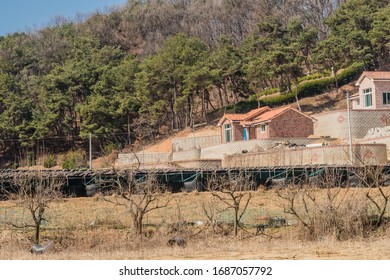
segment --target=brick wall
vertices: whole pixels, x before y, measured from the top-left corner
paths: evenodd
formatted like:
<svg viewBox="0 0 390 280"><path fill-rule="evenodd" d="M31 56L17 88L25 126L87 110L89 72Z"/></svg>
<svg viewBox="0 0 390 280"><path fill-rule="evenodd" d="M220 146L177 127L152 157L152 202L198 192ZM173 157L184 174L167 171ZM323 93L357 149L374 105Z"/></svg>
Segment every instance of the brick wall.
<svg viewBox="0 0 390 280"><path fill-rule="evenodd" d="M272 119L268 126L269 131L268 132L268 137L274 138L279 137L297 137L295 138L303 137L307 137L310 135L314 134L313 122L312 120L293 110L289 110L274 119Z"/></svg>

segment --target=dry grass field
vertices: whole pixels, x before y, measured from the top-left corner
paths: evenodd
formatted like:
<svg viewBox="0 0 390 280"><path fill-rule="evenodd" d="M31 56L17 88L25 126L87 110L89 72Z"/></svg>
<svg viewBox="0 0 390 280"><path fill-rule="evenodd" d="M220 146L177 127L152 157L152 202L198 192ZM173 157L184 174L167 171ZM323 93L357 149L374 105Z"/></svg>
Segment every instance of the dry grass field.
<svg viewBox="0 0 390 280"><path fill-rule="evenodd" d="M217 227L214 232L207 223L207 219L200 205L217 206L210 193L181 193L173 194L169 206L150 213L144 220L145 234L141 237L134 236L130 216L126 209L103 200L99 196L90 198L67 198L51 204L46 213L47 222L43 224L41 244L51 240L53 244L49 251L41 255L34 255L29 252L34 234L33 229L17 228L10 224L29 222L29 213L22 209L14 207L12 201L0 201L0 259L73 259L77 260L88 259L180 259L184 260L203 259L271 259L276 260L301 259L390 259L390 230L384 225L365 237L360 236L341 241L330 235L320 236L314 240L308 240L302 236L302 230L294 217L283 212L283 202L274 190L260 190L252 193L253 197L243 218L243 222L246 226L245 230L240 230L238 236L234 236L228 226ZM287 225L279 228L266 228L263 234L256 234L255 225L262 222L267 217L284 217L287 221ZM176 235L187 239L187 247L167 247L167 241ZM351 189L347 195L357 200L364 199L365 190ZM229 215L221 213L218 220L229 220ZM190 222L202 221L203 225L190 225Z"/></svg>

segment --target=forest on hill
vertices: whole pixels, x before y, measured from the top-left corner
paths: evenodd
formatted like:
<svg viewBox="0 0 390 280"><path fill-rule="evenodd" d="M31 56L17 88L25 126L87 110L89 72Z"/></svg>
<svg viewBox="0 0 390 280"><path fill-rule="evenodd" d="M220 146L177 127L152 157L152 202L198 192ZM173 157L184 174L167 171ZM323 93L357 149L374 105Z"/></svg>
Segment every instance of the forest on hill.
<svg viewBox="0 0 390 280"><path fill-rule="evenodd" d="M57 153L85 146L90 132L99 149L132 143L143 143L195 124L207 122L208 113L266 93L280 92L281 96L291 94L302 80L315 80L319 77L359 64L362 70L388 69L390 56L390 0L171 0L129 0L125 6L73 20L57 18L48 26L42 29L0 37L0 166L5 168L28 159L32 162L43 154ZM283 97L269 104L276 105L283 101Z"/></svg>

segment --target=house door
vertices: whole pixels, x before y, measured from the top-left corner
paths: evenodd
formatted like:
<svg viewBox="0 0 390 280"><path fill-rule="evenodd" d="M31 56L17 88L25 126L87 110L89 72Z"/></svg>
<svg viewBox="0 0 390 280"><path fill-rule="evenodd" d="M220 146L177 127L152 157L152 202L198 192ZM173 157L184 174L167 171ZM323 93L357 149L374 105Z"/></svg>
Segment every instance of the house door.
<svg viewBox="0 0 390 280"><path fill-rule="evenodd" d="M246 128L244 128L243 135L243 139L244 141L248 140L249 136L248 133L248 129Z"/></svg>

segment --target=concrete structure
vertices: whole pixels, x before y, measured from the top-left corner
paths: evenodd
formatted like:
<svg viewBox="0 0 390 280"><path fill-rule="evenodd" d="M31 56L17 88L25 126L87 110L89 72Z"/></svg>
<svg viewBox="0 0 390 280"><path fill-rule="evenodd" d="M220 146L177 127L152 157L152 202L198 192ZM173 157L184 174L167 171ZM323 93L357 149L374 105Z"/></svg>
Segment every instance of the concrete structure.
<svg viewBox="0 0 390 280"><path fill-rule="evenodd" d="M238 167L245 168L263 167L270 166L276 167L287 166L323 165L342 165L349 164L349 145L341 145L339 146L329 146L310 148L284 149L255 153L225 156L222 161L222 168L229 168ZM380 165L387 164L386 149L386 145L382 144L364 144L360 145L353 145L353 165L357 166L370 165Z"/></svg>
<svg viewBox="0 0 390 280"><path fill-rule="evenodd" d="M390 109L390 72L380 71L364 71L356 83L356 86L359 86L359 92L351 97L352 105L352 110L362 109L369 110L386 109Z"/></svg>
<svg viewBox="0 0 390 280"><path fill-rule="evenodd" d="M216 145L221 144L221 135L219 134L217 135L200 136L194 137L190 137L176 138L172 139L172 150L173 152L186 151L194 149L199 149L205 147L213 146Z"/></svg>
<svg viewBox="0 0 390 280"><path fill-rule="evenodd" d="M137 152L139 153L119 154L118 153L118 158L116 162L116 165L121 166L130 166L137 167L138 165L155 164L170 162L172 161L172 153L153 153Z"/></svg>
<svg viewBox="0 0 390 280"><path fill-rule="evenodd" d="M307 137L313 134L313 124L316 120L290 106L276 109L272 109L267 106L253 110L245 114L225 114L221 119L218 124L221 128L221 133L222 143L229 143L231 142L252 140L257 139L282 138L292 138Z"/></svg>
<svg viewBox="0 0 390 280"><path fill-rule="evenodd" d="M214 146L201 149L201 159L223 159L227 155L240 154L244 152L247 153L253 153L260 152L266 150L271 149L277 146L289 146L287 145L296 146L301 146L311 144L319 139L305 138L288 138L290 139L282 138L274 138L272 139L254 140L233 142Z"/></svg>
<svg viewBox="0 0 390 280"><path fill-rule="evenodd" d="M352 137L354 140L361 139L365 136L370 129L380 127L384 127L390 125L390 110L351 110L350 114L351 118L351 123ZM313 116L317 121L314 125L314 134L318 136L328 136L336 138L347 139L348 137L348 119L347 110L339 110L318 114Z"/></svg>

